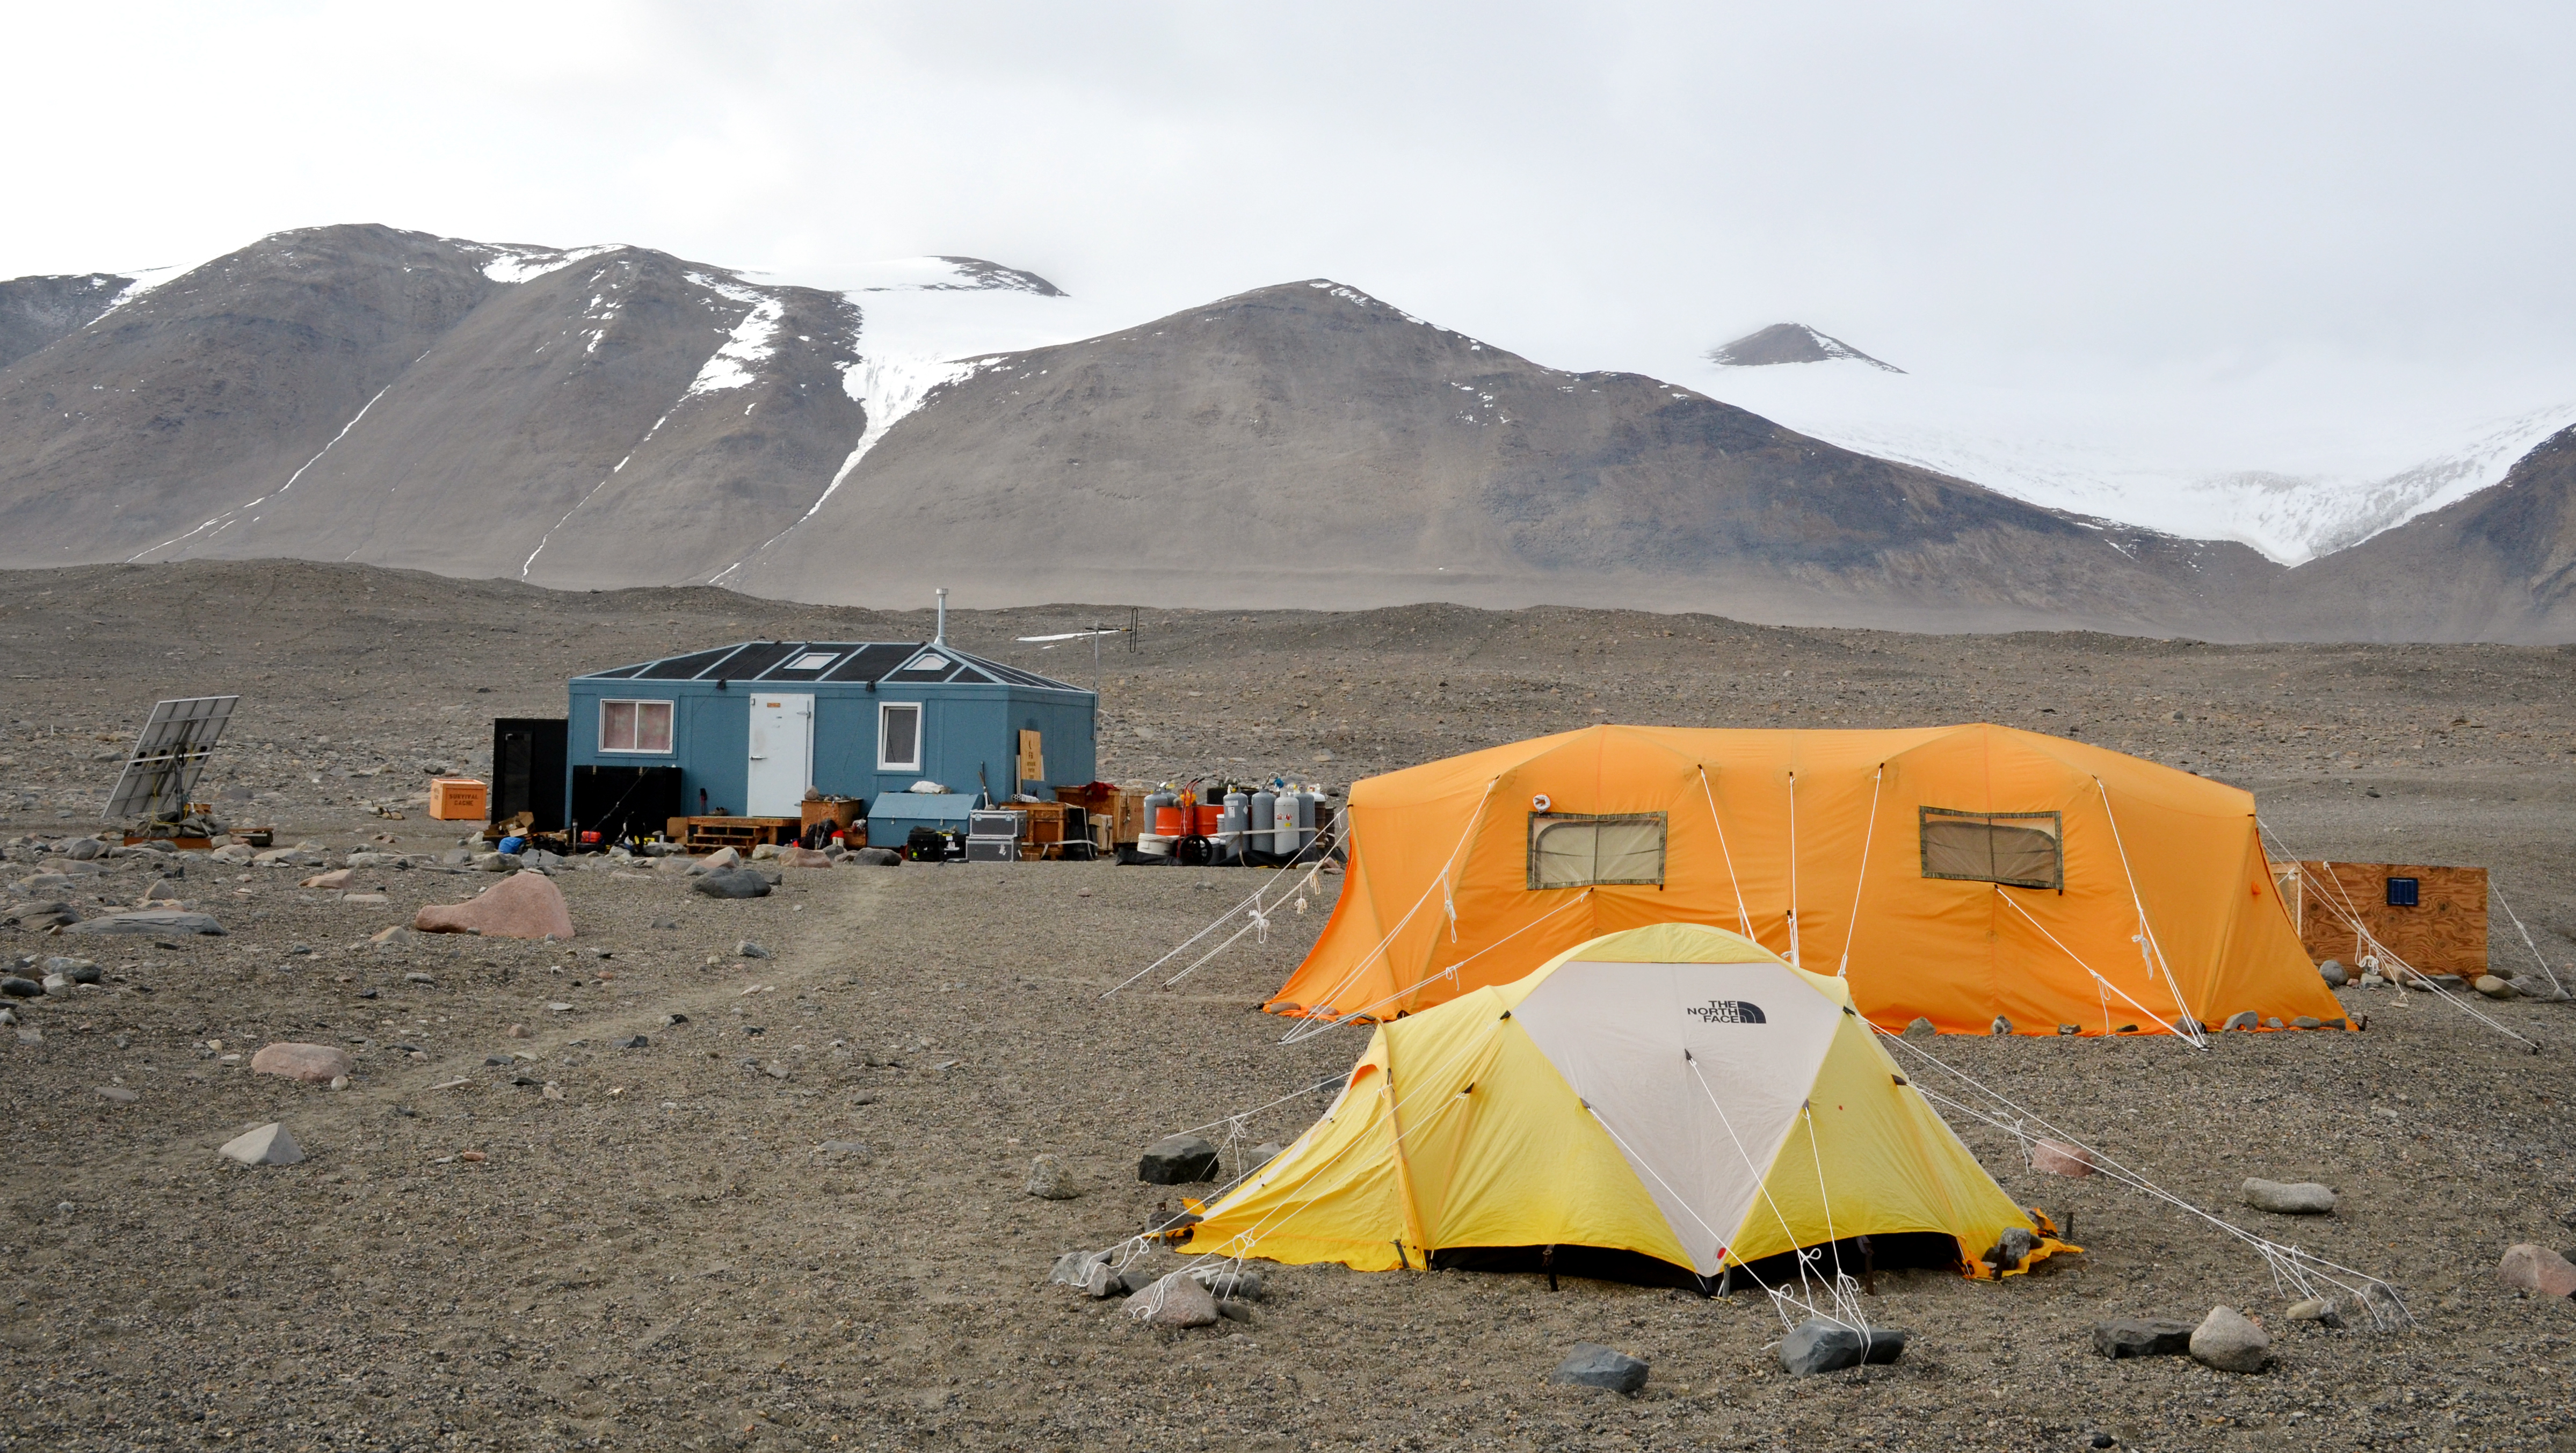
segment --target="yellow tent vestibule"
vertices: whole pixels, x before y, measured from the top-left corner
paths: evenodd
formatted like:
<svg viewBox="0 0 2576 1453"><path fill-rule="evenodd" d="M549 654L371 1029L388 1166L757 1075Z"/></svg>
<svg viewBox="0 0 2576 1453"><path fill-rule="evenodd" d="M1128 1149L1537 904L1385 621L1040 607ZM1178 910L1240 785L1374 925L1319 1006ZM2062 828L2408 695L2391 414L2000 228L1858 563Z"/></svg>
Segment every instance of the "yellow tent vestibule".
<svg viewBox="0 0 2576 1453"><path fill-rule="evenodd" d="M1649 1257L1703 1278L1796 1250L1854 1238L1929 1233L1948 1238L1971 1276L2020 1270L2065 1247L2045 1218L2015 1206L1890 1059L1835 978L1802 972L1736 933L1670 923L1605 935L1564 953L1513 983L1480 988L1420 1014L1381 1024L1330 1111L1291 1146L1209 1207L1187 1233L1186 1252L1391 1270L1471 1248L1584 1248ZM2032 1249L1991 1269L1980 1259L2015 1229Z"/></svg>
<svg viewBox="0 0 2576 1453"><path fill-rule="evenodd" d="M1846 979L1859 1011L1891 1030L1923 1017L1944 1033L2195 1032L2250 1012L2255 1024L2343 1026L2342 1011L2309 962L2268 869L2249 792L2083 743L1990 725L1899 730L1730 730L1603 726L1492 748L1361 781L1350 792L1348 874L1330 923L1268 1008L1292 1015L1388 1019L1519 977L1551 955L1605 932L1660 922L1696 922L1738 931L1803 969Z"/></svg>

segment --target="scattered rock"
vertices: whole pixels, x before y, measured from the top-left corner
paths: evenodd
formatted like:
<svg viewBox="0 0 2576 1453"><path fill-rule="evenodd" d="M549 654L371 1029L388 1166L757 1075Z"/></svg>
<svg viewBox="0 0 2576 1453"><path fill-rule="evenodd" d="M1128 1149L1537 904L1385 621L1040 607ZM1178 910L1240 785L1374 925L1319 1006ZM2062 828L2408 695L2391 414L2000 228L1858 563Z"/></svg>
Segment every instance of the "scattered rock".
<svg viewBox="0 0 2576 1453"><path fill-rule="evenodd" d="M1573 1351L1549 1376L1552 1383L1603 1388L1624 1394L1632 1394L1642 1389L1648 1378L1650 1364L1605 1346L1587 1342L1577 1344Z"/></svg>
<svg viewBox="0 0 2576 1453"><path fill-rule="evenodd" d="M1809 1318L1791 1331L1779 1346L1779 1357L1784 1370L1799 1375L1836 1371L1866 1363L1891 1363L1900 1356L1910 1334L1896 1329L1874 1328L1865 1333L1822 1318Z"/></svg>
<svg viewBox="0 0 2576 1453"><path fill-rule="evenodd" d="M323 889L344 889L351 876L351 868L340 868L312 876L302 880L301 885L306 888Z"/></svg>
<svg viewBox="0 0 2576 1453"><path fill-rule="evenodd" d="M0 995L17 998L29 998L42 997L44 990L41 981L12 975L0 978Z"/></svg>
<svg viewBox="0 0 2576 1453"><path fill-rule="evenodd" d="M2246 1010L2230 1016L2222 1025L2222 1031L2254 1030L2258 1025L2261 1019L2254 1011Z"/></svg>
<svg viewBox="0 0 2576 1453"><path fill-rule="evenodd" d="M1263 1291L1263 1281L1259 1273L1223 1270L1211 1265L1191 1268L1189 1274L1205 1284L1220 1303L1232 1300L1259 1300Z"/></svg>
<svg viewBox="0 0 2576 1453"><path fill-rule="evenodd" d="M2113 1359L2189 1354L2194 1325L2183 1320L2154 1318L2141 1319L2121 1318L2095 1323L2091 1331L2096 1352Z"/></svg>
<svg viewBox="0 0 2576 1453"><path fill-rule="evenodd" d="M224 1157L247 1166L282 1166L300 1163L306 1158L289 1131L280 1123L273 1122L246 1132L223 1145L218 1152Z"/></svg>
<svg viewBox="0 0 2576 1453"><path fill-rule="evenodd" d="M114 1103L124 1104L135 1102L139 1097L136 1091L120 1085L101 1086L97 1092L101 1098Z"/></svg>
<svg viewBox="0 0 2576 1453"><path fill-rule="evenodd" d="M2292 1321L2313 1322L2324 1327L2338 1329L2345 1324L2337 1303L2323 1297L2310 1297L2291 1304L2284 1313L2285 1318Z"/></svg>
<svg viewBox="0 0 2576 1453"><path fill-rule="evenodd" d="M700 874L734 868L742 864L744 860L738 850L728 847L689 862L689 872Z"/></svg>
<svg viewBox="0 0 2576 1453"><path fill-rule="evenodd" d="M750 856L750 860L755 861L773 860L781 856L782 848L776 844L760 844L755 846Z"/></svg>
<svg viewBox="0 0 2576 1453"><path fill-rule="evenodd" d="M1176 1272L1156 1280L1132 1296L1127 1309L1128 1315L1153 1326L1192 1328L1214 1325L1220 1318L1215 1299L1209 1290L1197 1279Z"/></svg>
<svg viewBox="0 0 2576 1453"><path fill-rule="evenodd" d="M1079 1196L1071 1175L1058 1156L1043 1153L1034 1156L1024 1190L1032 1197L1050 1200L1066 1200Z"/></svg>
<svg viewBox="0 0 2576 1453"><path fill-rule="evenodd" d="M679 926L675 920L664 918L660 918L652 921L649 926L656 930L676 930Z"/></svg>
<svg viewBox="0 0 2576 1453"><path fill-rule="evenodd" d="M524 1023L512 1023L505 1032L507 1037L524 1039L530 1037L530 1031Z"/></svg>
<svg viewBox="0 0 2576 1453"><path fill-rule="evenodd" d="M1086 1294L1095 1300L1126 1295L1130 1292L1122 1275L1117 1272L1104 1259L1092 1266L1082 1286Z"/></svg>
<svg viewBox="0 0 2576 1453"><path fill-rule="evenodd" d="M415 971L405 972L404 978L405 982L418 985L434 985L435 981L433 976L425 972Z"/></svg>
<svg viewBox="0 0 2576 1453"><path fill-rule="evenodd" d="M1088 1285L1094 1269L1106 1263L1108 1253L1077 1250L1063 1253L1055 1261L1048 1277L1048 1285L1062 1284L1080 1288Z"/></svg>
<svg viewBox="0 0 2576 1453"><path fill-rule="evenodd" d="M2481 994L2492 999L2508 999L2516 997L2517 991L2513 983L2506 979L2490 974L2475 978L2472 987Z"/></svg>
<svg viewBox="0 0 2576 1453"><path fill-rule="evenodd" d="M2096 1168L2089 1151L2079 1146L2063 1142L2042 1139L2032 1142L2030 1153L2031 1168L2042 1173L2079 1178L2092 1175Z"/></svg>
<svg viewBox="0 0 2576 1453"><path fill-rule="evenodd" d="M850 1140L826 1140L818 1148L819 1152L829 1156L864 1159L870 1155L870 1148L866 1143Z"/></svg>
<svg viewBox="0 0 2576 1453"><path fill-rule="evenodd" d="M2324 981L2331 987L2338 988L2345 987L2350 981L2351 976L2343 965L2338 961L2330 959L2320 965L2319 971Z"/></svg>
<svg viewBox="0 0 2576 1453"><path fill-rule="evenodd" d="M1197 1135L1182 1134L1164 1137L1145 1148L1140 1159L1138 1177L1146 1183L1167 1185L1211 1181L1217 1178L1220 1154L1212 1144Z"/></svg>
<svg viewBox="0 0 2576 1453"><path fill-rule="evenodd" d="M2294 1027L2305 1030L2314 1030L2322 1027L2323 1021L2315 1017L2302 1015L2293 1019L2292 1023Z"/></svg>
<svg viewBox="0 0 2576 1453"><path fill-rule="evenodd" d="M204 913L172 910L139 910L107 914L66 926L64 932L90 934L147 934L224 936L226 932L212 916Z"/></svg>
<svg viewBox="0 0 2576 1453"><path fill-rule="evenodd" d="M1254 1147L1249 1151L1241 1169L1241 1173L1248 1174L1266 1165L1284 1152L1284 1146L1275 1142L1265 1142Z"/></svg>
<svg viewBox="0 0 2576 1453"><path fill-rule="evenodd" d="M1997 1243L1979 1258L1999 1274L2019 1268L2024 1260L2039 1247L2039 1240L2032 1231L2019 1227L2011 1227L2002 1232Z"/></svg>
<svg viewBox="0 0 2576 1453"><path fill-rule="evenodd" d="M306 1083L325 1084L354 1072L354 1060L348 1053L334 1046L299 1042L279 1042L265 1046L252 1057L250 1067L253 1072L292 1078Z"/></svg>
<svg viewBox="0 0 2576 1453"><path fill-rule="evenodd" d="M749 899L767 896L771 890L768 880L756 872L741 868L729 868L706 873L690 885L699 893L722 899Z"/></svg>
<svg viewBox="0 0 2576 1453"><path fill-rule="evenodd" d="M1929 1018L1918 1016L1910 1022L1902 1032L1901 1037L1910 1040L1927 1040L1936 1038L1938 1033L1937 1028Z"/></svg>
<svg viewBox="0 0 2576 1453"><path fill-rule="evenodd" d="M781 867L808 868L826 868L834 865L834 859L824 852L791 845L780 850L775 856Z"/></svg>
<svg viewBox="0 0 2576 1453"><path fill-rule="evenodd" d="M863 847L850 852L842 859L846 863L859 866L901 866L904 860L900 853L890 848L878 847Z"/></svg>
<svg viewBox="0 0 2576 1453"><path fill-rule="evenodd" d="M2332 1213L2336 1208L2337 1196L2331 1188L2319 1183L2282 1183L2249 1177L2242 1185L2242 1198L2247 1206L2279 1214L2296 1215L2319 1215Z"/></svg>
<svg viewBox="0 0 2576 1453"><path fill-rule="evenodd" d="M514 873L464 904L423 906L411 926L423 933L472 933L484 936L530 940L574 938L575 932L562 892L544 874L530 871Z"/></svg>
<svg viewBox="0 0 2576 1453"><path fill-rule="evenodd" d="M1993 1036L2007 1036L2013 1033L2013 1026L2007 1017L1998 1014L1991 1023L1989 1033Z"/></svg>
<svg viewBox="0 0 2576 1453"><path fill-rule="evenodd" d="M2508 1248L2501 1260L2498 1271L2499 1280L2509 1287L2539 1295L2561 1297L2576 1295L2576 1266L2554 1249L2522 1242Z"/></svg>
<svg viewBox="0 0 2576 1453"><path fill-rule="evenodd" d="M737 943L734 951L736 956L747 959L768 959L772 957L769 951L757 942L749 940L743 940Z"/></svg>
<svg viewBox="0 0 2576 1453"><path fill-rule="evenodd" d="M637 1034L622 1040L614 1041L614 1047L628 1049L641 1049L649 1047L649 1039L646 1035Z"/></svg>
<svg viewBox="0 0 2576 1453"><path fill-rule="evenodd" d="M2263 1329L2231 1307L2215 1306L2189 1338L2189 1353L2195 1360L2219 1370L2241 1373L2259 1373L2269 1358L2269 1339Z"/></svg>

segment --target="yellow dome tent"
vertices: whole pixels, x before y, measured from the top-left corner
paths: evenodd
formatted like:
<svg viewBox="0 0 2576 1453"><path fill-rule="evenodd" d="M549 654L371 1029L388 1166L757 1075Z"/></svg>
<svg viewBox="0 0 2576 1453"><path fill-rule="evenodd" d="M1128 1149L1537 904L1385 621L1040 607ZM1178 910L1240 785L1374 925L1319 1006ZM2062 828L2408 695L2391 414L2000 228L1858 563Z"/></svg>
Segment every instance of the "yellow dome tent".
<svg viewBox="0 0 2576 1453"><path fill-rule="evenodd" d="M1510 984L1481 988L1421 1014L1382 1024L1329 1112L1286 1150L1205 1209L1182 1248L1196 1254L1391 1270L1469 1248L1584 1248L1643 1255L1706 1278L1771 1256L1859 1236L1935 1233L1950 1238L1972 1276L1993 1275L1979 1259L2011 1229L2031 1233L2036 1247L2014 1271L2065 1247L2044 1219L2016 1207L1891 1061L1837 979L1799 971L1742 936L1703 926L1671 923L1597 937Z"/></svg>
<svg viewBox="0 0 2576 1453"><path fill-rule="evenodd" d="M1348 875L1330 923L1268 1008L1304 1016L1392 1018L1525 973L1530 965L1605 931L1683 920L1738 930L1803 969L1845 977L1859 1010L1889 1030L1925 1016L1943 1033L1990 1033L1998 1016L2021 1034L2194 1032L2250 1010L2257 1022L2342 1024L2342 1011L2308 960L2267 868L2249 792L2080 742L1989 725L1899 730L1733 730L1600 726L1498 747L1363 780L1350 791Z"/></svg>

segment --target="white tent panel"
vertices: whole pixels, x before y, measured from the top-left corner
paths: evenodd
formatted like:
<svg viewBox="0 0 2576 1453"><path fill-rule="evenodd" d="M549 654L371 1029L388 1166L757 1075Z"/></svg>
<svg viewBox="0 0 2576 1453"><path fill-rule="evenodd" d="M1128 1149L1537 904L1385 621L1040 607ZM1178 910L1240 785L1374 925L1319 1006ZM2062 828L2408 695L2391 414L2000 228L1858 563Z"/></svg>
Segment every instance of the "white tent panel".
<svg viewBox="0 0 2576 1453"><path fill-rule="evenodd" d="M1702 1275L1716 1274L1728 1243L1748 1216L1769 1214L1757 1201L1763 1176L1797 1121L1842 1014L1839 1007L1780 964L1571 963L1558 969L1514 1010L1524 1030L1617 1141Z"/></svg>

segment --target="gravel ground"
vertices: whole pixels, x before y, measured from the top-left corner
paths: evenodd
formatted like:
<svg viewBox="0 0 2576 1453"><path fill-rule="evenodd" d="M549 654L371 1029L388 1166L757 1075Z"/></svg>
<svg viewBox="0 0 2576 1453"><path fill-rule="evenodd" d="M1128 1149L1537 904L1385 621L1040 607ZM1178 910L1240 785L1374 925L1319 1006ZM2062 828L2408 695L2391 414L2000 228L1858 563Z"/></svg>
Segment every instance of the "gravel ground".
<svg viewBox="0 0 2576 1453"><path fill-rule="evenodd" d="M1271 874L1101 865L789 870L771 898L719 903L667 873L560 872L580 938L570 946L372 935L494 880L427 867L360 869L380 904L295 886L306 871L189 860L173 890L232 930L225 938L71 940L0 928L0 952L94 956L107 983L21 1006L35 1043L0 1030L10 1297L0 1311L1 1438L24 1448L247 1447L1882 1448L2576 1447L2575 1306L2517 1298L2491 1274L2507 1243L2576 1244L2567 1109L2576 1014L2538 1002L2483 1006L2544 1049L2536 1056L2424 994L2345 992L2367 1033L2223 1037L2202 1055L2165 1040L1939 1040L1932 1052L2207 1207L2403 1286L2417 1323L2395 1335L2292 1324L2262 1261L2204 1223L2110 1184L2032 1176L2000 1131L1961 1128L2013 1195L2067 1217L2088 1252L1997 1287L1924 1271L1882 1275L1872 1317L1917 1337L1896 1366L1797 1380L1778 1372L1767 1305L1565 1278L1273 1268L1258 1322L1160 1334L1042 1280L1055 1255L1133 1233L1175 1192L1133 1179L1143 1142L1287 1097L1243 1124L1244 1143L1292 1135L1318 1107L1300 1088L1348 1066L1364 1030L1288 1045L1253 1005L1284 978L1329 909L1333 883L1179 985L1101 995ZM1350 615L1148 616L1141 651L1107 658L1104 770L1122 781L1219 770L1330 781L1588 720L1854 725L1984 718L2072 732L2242 782L2305 851L2487 863L2564 973L2576 895L2563 825L2572 790L2564 652L2474 648L2208 647L2087 637L1956 638L1766 630L1703 618L1428 609ZM413 804L427 763L470 768L491 715L557 712L571 671L752 634L899 635L920 622L678 591L569 596L352 568L225 565L0 576L9 741L0 744L0 837L81 832L152 698L234 688L247 698L218 784L255 794L226 810L326 846L430 854L457 841ZM2106 1315L2197 1316L2220 1302L2266 1319L2280 1357L2261 1377L2093 1355L2087 1329ZM343 1092L247 1073L247 1054L282 1038L343 1045L359 1066ZM1088 618L1075 608L956 617L959 643L1080 678L1089 673L1007 640ZM1545 1374L1580 1340L1651 1359L1639 1397L1549 1386ZM2326 1181L2343 1195L2332 1218L2281 1219L2235 1204L2245 1176ZM286 1122L311 1158L258 1171L222 1165L213 1147L268 1119ZM89 906L137 901L168 865L120 856L76 887ZM1033 1154L1062 1156L1084 1193L1048 1202L1020 1190ZM12 881L41 866L25 841L7 849ZM2530 964L2500 922L2495 962Z"/></svg>

